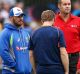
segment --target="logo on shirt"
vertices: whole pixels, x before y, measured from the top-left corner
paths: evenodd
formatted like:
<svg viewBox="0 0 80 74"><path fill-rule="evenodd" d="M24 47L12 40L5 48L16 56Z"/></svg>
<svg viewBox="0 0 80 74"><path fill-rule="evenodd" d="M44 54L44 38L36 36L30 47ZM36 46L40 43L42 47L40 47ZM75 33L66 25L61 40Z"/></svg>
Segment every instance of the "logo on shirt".
<svg viewBox="0 0 80 74"><path fill-rule="evenodd" d="M71 27L76 28L78 26L76 25L71 25Z"/></svg>
<svg viewBox="0 0 80 74"><path fill-rule="evenodd" d="M19 50L17 51L21 50L25 50L29 47L20 47L16 46L16 50Z"/></svg>
<svg viewBox="0 0 80 74"><path fill-rule="evenodd" d="M20 42L20 38L19 37L17 41Z"/></svg>

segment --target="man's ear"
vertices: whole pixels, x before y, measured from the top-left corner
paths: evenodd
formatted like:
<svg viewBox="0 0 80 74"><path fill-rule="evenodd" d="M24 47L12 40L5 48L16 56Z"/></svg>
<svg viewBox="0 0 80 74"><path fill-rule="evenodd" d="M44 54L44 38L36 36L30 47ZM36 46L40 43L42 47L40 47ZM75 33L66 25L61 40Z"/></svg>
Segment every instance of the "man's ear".
<svg viewBox="0 0 80 74"><path fill-rule="evenodd" d="M11 16L9 18L11 22L13 19L13 17Z"/></svg>

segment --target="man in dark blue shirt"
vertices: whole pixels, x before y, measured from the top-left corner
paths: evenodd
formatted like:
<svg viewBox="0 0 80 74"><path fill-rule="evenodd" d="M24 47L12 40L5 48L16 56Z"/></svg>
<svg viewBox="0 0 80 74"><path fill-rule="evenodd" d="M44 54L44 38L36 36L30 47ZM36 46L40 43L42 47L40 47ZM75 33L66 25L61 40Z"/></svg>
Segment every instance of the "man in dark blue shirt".
<svg viewBox="0 0 80 74"><path fill-rule="evenodd" d="M55 15L53 11L49 10L46 10L45 12L44 10L41 16L41 20L43 24L41 28L37 29L32 36L30 42L31 40L30 45L30 60L32 64L34 72L36 73L34 74L68 74L68 70L69 64L68 56L65 48L65 46L66 48L65 43L62 31L57 29L58 28L52 27L54 18L54 14ZM35 62L36 60L36 64Z"/></svg>

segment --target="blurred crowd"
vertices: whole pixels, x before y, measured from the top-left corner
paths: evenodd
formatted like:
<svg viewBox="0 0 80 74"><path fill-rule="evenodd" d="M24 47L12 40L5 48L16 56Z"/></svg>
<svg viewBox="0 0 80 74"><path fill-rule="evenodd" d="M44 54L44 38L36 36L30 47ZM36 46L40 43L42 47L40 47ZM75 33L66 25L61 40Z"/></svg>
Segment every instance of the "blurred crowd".
<svg viewBox="0 0 80 74"><path fill-rule="evenodd" d="M24 7L24 3L22 2L18 2L15 0L0 0L0 33L1 31L4 27L5 23L11 22L9 20L9 11L12 7L17 6L15 7L20 7L22 10L23 8L23 10L25 14L24 18L25 26L26 28L27 26L27 29L30 33L34 30L40 27L41 23L41 21L39 20L41 20L40 16L43 10L50 9L51 9L56 13L60 12L59 11L55 3L48 3L47 5L39 4L34 5L34 4L30 6ZM75 2L72 2L72 9L71 13L75 15L80 17L80 0L75 0ZM0 67L1 69L1 64Z"/></svg>
<svg viewBox="0 0 80 74"><path fill-rule="evenodd" d="M33 29L34 29L40 26L41 22L40 24L40 16L42 11L48 9L52 9L55 13L59 12L59 11L56 4L52 3L49 3L45 5L41 4L35 4L37 5L34 4L30 6L24 7L24 3L22 2L16 2L16 0L0 0L0 32L4 26L4 24L10 22L9 19L9 11L11 8L15 6L18 7L22 8L25 13L26 16L24 16L24 22L25 22L27 26L29 26ZM75 2L72 2L72 11L71 11L74 15L79 16L80 16L80 7L79 3L80 5L80 0L76 0Z"/></svg>

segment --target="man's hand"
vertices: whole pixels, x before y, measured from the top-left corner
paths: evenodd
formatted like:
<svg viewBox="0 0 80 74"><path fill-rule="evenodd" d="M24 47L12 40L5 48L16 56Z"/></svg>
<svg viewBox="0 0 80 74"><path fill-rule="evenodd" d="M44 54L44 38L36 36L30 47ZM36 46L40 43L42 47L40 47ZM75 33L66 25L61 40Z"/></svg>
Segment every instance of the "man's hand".
<svg viewBox="0 0 80 74"><path fill-rule="evenodd" d="M76 74L80 74L80 69L78 69L76 73Z"/></svg>
<svg viewBox="0 0 80 74"><path fill-rule="evenodd" d="M65 74L70 74L67 72L65 72Z"/></svg>

